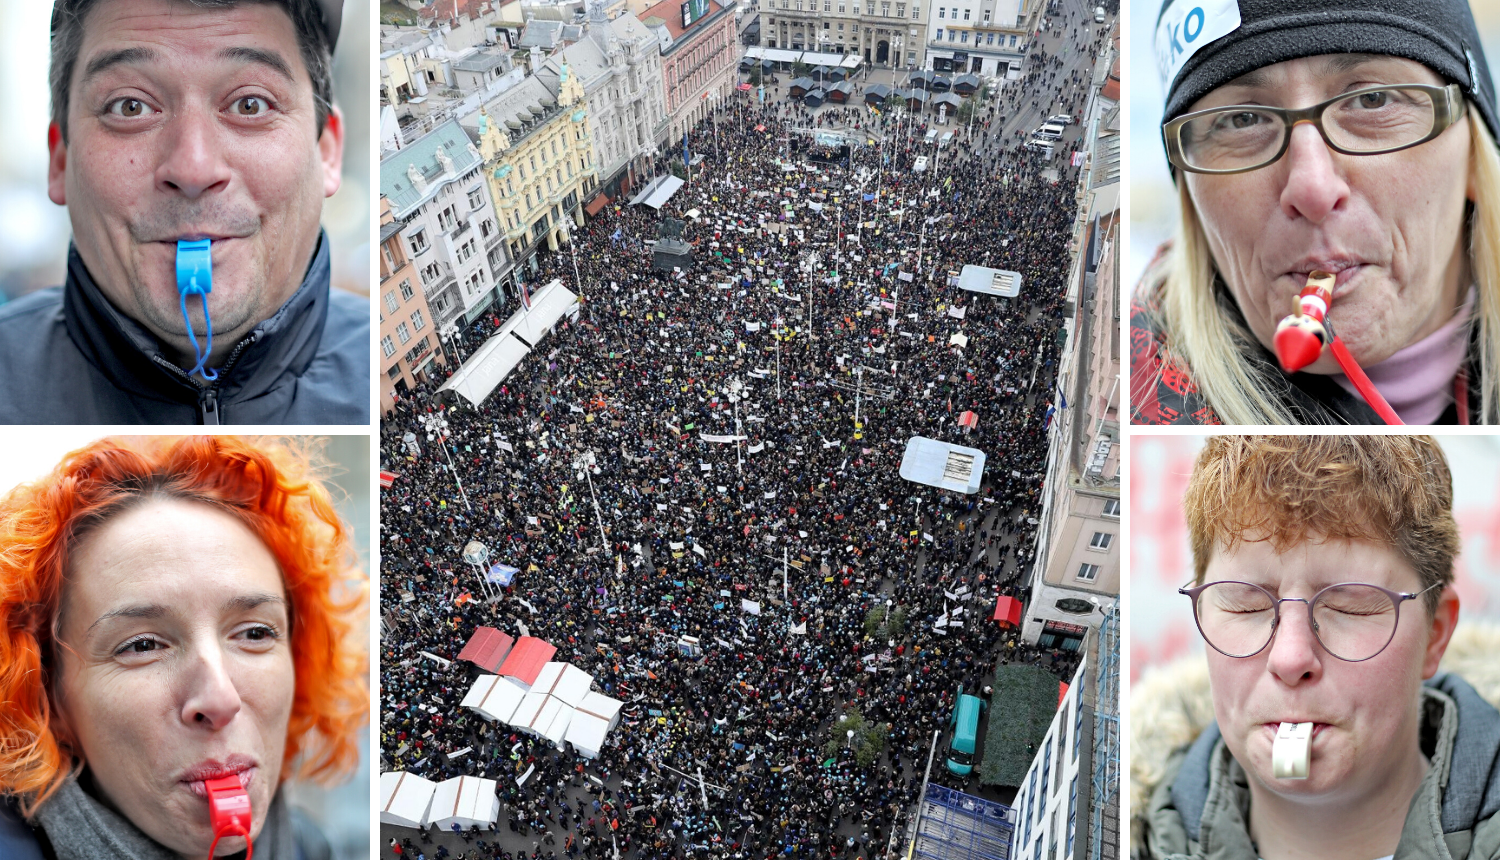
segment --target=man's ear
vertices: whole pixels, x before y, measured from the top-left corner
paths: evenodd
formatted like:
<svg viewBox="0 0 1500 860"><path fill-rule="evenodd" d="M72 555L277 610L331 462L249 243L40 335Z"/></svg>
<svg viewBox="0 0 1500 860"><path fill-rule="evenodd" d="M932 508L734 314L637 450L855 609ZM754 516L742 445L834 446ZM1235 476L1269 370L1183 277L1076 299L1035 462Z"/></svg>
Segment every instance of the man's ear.
<svg viewBox="0 0 1500 860"><path fill-rule="evenodd" d="M1429 622L1428 639L1423 666L1423 680L1428 679L1434 676L1454 632L1459 615L1460 602L1456 590L1450 585L1443 589L1436 608Z"/></svg>
<svg viewBox="0 0 1500 860"><path fill-rule="evenodd" d="M344 139L341 113L337 107L331 107L324 129L319 136L318 145L325 173L325 197L331 197L337 192L341 184L341 175Z"/></svg>
<svg viewBox="0 0 1500 860"><path fill-rule="evenodd" d="M65 182L65 173L67 158L67 151L59 124L51 123L48 129L48 189L49 197L56 205L66 205Z"/></svg>

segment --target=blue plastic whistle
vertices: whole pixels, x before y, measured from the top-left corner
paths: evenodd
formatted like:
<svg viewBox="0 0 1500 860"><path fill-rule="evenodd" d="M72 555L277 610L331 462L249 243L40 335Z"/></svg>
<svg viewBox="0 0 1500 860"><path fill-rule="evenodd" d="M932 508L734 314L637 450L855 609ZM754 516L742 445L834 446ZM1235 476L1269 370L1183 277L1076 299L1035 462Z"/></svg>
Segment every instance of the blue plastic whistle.
<svg viewBox="0 0 1500 860"><path fill-rule="evenodd" d="M212 381L217 378L217 372L204 366L212 349L212 327L206 295L212 291L211 239L179 240L177 245L176 266L176 277L180 300L180 307L195 355L196 365L187 374L201 373L205 380ZM186 301L189 295L201 296L207 336L205 347L200 351L191 320L187 314Z"/></svg>

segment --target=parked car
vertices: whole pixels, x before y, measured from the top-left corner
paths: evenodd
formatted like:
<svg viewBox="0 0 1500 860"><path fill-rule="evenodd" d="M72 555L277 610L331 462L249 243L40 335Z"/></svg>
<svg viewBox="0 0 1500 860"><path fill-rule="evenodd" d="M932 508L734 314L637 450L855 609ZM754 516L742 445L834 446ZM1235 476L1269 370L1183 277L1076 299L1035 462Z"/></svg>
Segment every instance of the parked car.
<svg viewBox="0 0 1500 860"><path fill-rule="evenodd" d="M1047 120L1047 124L1055 124L1064 126L1071 125L1074 121L1073 117L1068 114L1059 114L1051 117Z"/></svg>
<svg viewBox="0 0 1500 860"><path fill-rule="evenodd" d="M927 170L929 161L926 156L920 156L915 160L914 167L914 172L924 172Z"/></svg>

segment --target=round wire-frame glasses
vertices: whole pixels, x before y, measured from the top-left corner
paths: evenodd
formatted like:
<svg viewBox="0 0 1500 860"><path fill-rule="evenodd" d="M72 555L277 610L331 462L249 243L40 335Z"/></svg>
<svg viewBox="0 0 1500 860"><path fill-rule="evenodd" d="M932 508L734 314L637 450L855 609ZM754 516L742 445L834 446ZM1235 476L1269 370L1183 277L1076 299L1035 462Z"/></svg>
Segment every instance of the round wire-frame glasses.
<svg viewBox="0 0 1500 860"><path fill-rule="evenodd" d="M1310 628L1323 649L1333 656L1346 662L1363 662L1378 656L1391 642L1399 625L1399 614L1402 603L1413 600L1442 585L1436 583L1418 592L1398 592L1368 583L1346 582L1333 584L1322 589L1311 598L1277 597L1261 586L1239 581L1217 581L1193 587L1181 587L1178 592L1189 597L1193 605L1195 621L1206 643L1220 653L1232 658L1250 658L1264 651L1273 641L1281 619L1280 605L1288 601L1305 603L1307 609ZM1315 608L1327 604L1326 595L1341 595L1348 600L1351 588L1370 589L1374 592L1360 592L1353 603L1362 612L1374 607L1368 602L1376 591L1390 600L1391 620L1383 639L1376 637L1380 644L1365 656L1348 657L1331 647L1320 627ZM1206 629L1200 604L1202 596L1216 586L1240 586L1238 599L1264 597L1264 602L1242 606L1246 623L1255 621L1250 616L1271 612L1271 622L1263 628L1265 632L1263 642L1257 634L1248 640L1250 644L1261 643L1252 649L1247 646L1234 649L1222 630L1218 631L1220 642ZM1353 653L1363 653L1367 646Z"/></svg>
<svg viewBox="0 0 1500 860"><path fill-rule="evenodd" d="M1218 175L1248 172L1267 166L1280 159L1288 149L1292 130L1297 124L1305 122L1314 126L1331 150L1350 155L1375 155L1401 151L1434 139L1463 116L1464 100L1462 88L1457 84L1441 86L1421 84L1371 86L1342 94L1323 102L1300 110L1254 105L1232 105L1197 111L1177 117L1163 124L1162 131L1169 159L1175 167L1189 172ZM1356 149L1341 144L1331 136L1324 124L1324 113L1329 107L1363 96L1393 91L1411 91L1423 94L1431 99L1432 127L1425 135L1393 145L1366 149ZM1237 114L1253 114L1278 119L1281 123L1281 140L1273 155L1249 164L1215 168L1194 164L1183 141L1184 129L1199 120L1220 115L1228 117Z"/></svg>

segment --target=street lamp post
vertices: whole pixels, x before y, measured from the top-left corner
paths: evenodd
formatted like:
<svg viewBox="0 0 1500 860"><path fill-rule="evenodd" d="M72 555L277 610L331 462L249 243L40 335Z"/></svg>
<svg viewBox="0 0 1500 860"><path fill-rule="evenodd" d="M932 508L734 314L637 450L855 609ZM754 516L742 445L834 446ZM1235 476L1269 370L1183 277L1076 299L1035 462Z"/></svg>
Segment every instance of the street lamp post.
<svg viewBox="0 0 1500 860"><path fill-rule="evenodd" d="M449 470L452 474L467 511L472 512L472 507L462 486L461 479L452 461L446 445L446 441L449 425L445 417L436 414L420 415L418 419L427 432L429 441L439 439L439 445L443 449Z"/></svg>
<svg viewBox="0 0 1500 860"><path fill-rule="evenodd" d="M608 556L608 548L605 538L605 530L600 507L591 477L591 472L595 466L596 459L594 453L590 450L579 456L574 462L575 468L583 473L589 488L600 536L601 548Z"/></svg>
<svg viewBox="0 0 1500 860"><path fill-rule="evenodd" d="M458 334L457 326L451 322L439 329L440 338L444 339L447 346L450 358L454 363L461 364L462 358L456 345Z"/></svg>

